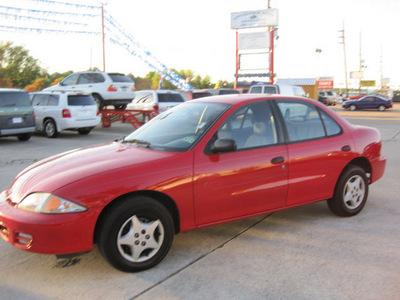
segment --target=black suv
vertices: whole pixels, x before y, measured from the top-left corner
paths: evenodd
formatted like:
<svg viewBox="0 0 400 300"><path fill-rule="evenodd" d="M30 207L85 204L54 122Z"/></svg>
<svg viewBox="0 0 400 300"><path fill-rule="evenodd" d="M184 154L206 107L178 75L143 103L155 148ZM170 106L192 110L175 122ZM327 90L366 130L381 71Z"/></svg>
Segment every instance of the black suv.
<svg viewBox="0 0 400 300"><path fill-rule="evenodd" d="M24 141L29 140L35 129L35 119L33 109L30 102L30 98L28 92L24 90L14 89L6 89L0 88L0 137L5 136L17 136L19 140Z"/></svg>

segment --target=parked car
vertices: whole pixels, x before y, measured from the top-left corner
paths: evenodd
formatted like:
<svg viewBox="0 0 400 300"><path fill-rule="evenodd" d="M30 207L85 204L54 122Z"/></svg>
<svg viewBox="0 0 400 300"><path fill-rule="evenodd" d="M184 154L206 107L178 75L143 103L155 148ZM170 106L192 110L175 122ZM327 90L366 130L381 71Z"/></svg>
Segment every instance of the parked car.
<svg viewBox="0 0 400 300"><path fill-rule="evenodd" d="M370 95L367 93L359 93L359 94L351 96L348 97L347 100L357 100L364 97Z"/></svg>
<svg viewBox="0 0 400 300"><path fill-rule="evenodd" d="M77 92L62 91L50 91L46 92L41 92L31 93L31 99L36 117L36 130L44 132L48 138L53 138L57 137L60 131L67 130L73 130L82 135L86 135L90 133L92 129L100 123L100 117L98 113L97 105L93 98L90 94L86 94Z"/></svg>
<svg viewBox="0 0 400 300"><path fill-rule="evenodd" d="M353 126L337 114L315 100L304 98L261 95L228 95L203 98L186 102L166 111L121 140L75 150L56 155L27 167L16 177L11 186L0 194L0 236L13 246L31 252L62 255L91 251L95 242L106 260L122 271L139 271L153 267L165 257L171 246L174 234L202 227L236 220L327 199L328 207L338 216L352 216L360 213L367 201L369 186L383 176L386 160L381 154L381 138L378 130L368 127Z"/></svg>
<svg viewBox="0 0 400 300"><path fill-rule="evenodd" d="M170 90L143 90L136 92L135 96L132 101L128 104L127 108L131 110L154 111L162 112L186 101L178 91Z"/></svg>
<svg viewBox="0 0 400 300"><path fill-rule="evenodd" d="M44 89L44 91L81 91L92 95L98 105L100 111L103 110L104 106L113 105L115 109L122 110L126 108L127 104L131 102L134 97L135 86L133 81L131 78L120 73L112 73L96 71L88 71L75 73L68 76L57 85Z"/></svg>
<svg viewBox="0 0 400 300"><path fill-rule="evenodd" d="M380 111L384 111L384 110L392 107L392 100L383 98L384 97L378 96L367 96L357 100L348 100L342 103L342 107L345 109L349 109L353 111L359 109L377 109Z"/></svg>
<svg viewBox="0 0 400 300"><path fill-rule="evenodd" d="M240 92L234 89L225 88L221 88L219 89L208 89L208 91L211 95L215 96L220 95L237 94L240 94Z"/></svg>
<svg viewBox="0 0 400 300"><path fill-rule="evenodd" d="M7 136L16 136L21 141L26 141L30 139L35 129L35 117L32 106L31 107L28 91L17 89L8 89L0 88L0 137Z"/></svg>
<svg viewBox="0 0 400 300"><path fill-rule="evenodd" d="M326 90L322 90L318 92L319 100L321 96L321 98L325 98L326 100L326 105L330 106L331 105L335 106L337 102L337 96L335 92L333 91Z"/></svg>
<svg viewBox="0 0 400 300"><path fill-rule="evenodd" d="M204 97L212 96L212 94L206 89L197 89L188 91L179 90L185 101L193 100L196 99Z"/></svg>
<svg viewBox="0 0 400 300"><path fill-rule="evenodd" d="M306 94L303 88L298 86L286 85L263 84L258 84L250 87L249 92L251 94L279 94L287 96L299 96L304 97L307 95Z"/></svg>

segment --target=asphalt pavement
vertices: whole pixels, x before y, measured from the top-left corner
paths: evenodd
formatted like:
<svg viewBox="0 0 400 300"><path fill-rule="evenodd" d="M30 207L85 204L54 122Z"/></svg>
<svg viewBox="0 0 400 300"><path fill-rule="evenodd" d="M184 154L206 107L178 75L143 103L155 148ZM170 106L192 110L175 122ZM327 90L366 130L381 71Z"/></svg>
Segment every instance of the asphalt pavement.
<svg viewBox="0 0 400 300"><path fill-rule="evenodd" d="M325 201L227 224L200 229L176 235L171 250L164 260L154 268L140 273L123 273L110 266L101 256L97 248L87 254L71 259L58 259L54 256L29 253L19 250L0 240L0 299L209 299L377 299L396 300L400 298L400 104L385 112L369 111L344 111L338 107L333 108L354 124L373 126L381 131L383 142L383 153L387 158L387 167L383 178L371 186L368 202L360 214L350 218L337 217L330 212ZM133 130L130 124L114 123L111 128L96 128L89 136L81 136L73 132L62 132L57 139L49 139L40 134L35 134L29 142L20 142L15 138L0 138L0 190L7 188L16 174L31 163L53 154L79 147L105 142L127 135Z"/></svg>

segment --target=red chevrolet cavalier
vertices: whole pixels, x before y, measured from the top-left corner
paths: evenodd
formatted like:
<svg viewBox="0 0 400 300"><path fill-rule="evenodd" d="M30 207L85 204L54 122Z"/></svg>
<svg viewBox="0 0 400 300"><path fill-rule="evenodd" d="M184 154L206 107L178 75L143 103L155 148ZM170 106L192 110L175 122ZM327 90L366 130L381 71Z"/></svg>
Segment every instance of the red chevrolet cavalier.
<svg viewBox="0 0 400 300"><path fill-rule="evenodd" d="M175 233L240 219L327 199L328 206L336 215L351 216L360 212L366 203L369 185L382 177L386 160L381 154L381 140L379 132L374 128L354 126L320 103L306 98L259 95L232 95L204 98L184 103L161 114L125 138L104 144L66 152L35 163L21 172L9 188L0 194L0 233L3 239L17 248L33 252L62 255L90 251L96 242L104 257L118 269L131 272L147 269L159 263L169 251Z"/></svg>

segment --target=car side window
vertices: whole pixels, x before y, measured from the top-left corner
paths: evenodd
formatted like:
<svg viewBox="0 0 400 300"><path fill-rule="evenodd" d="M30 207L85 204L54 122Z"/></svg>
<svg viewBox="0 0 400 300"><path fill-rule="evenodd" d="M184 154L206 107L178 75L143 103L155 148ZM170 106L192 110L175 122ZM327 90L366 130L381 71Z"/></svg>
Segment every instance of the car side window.
<svg viewBox="0 0 400 300"><path fill-rule="evenodd" d="M319 113L319 110L314 105L306 103L300 102L285 102L281 101L283 102L278 102L278 106L284 118L289 140L290 142L294 142L314 139L321 138L326 136L325 128Z"/></svg>
<svg viewBox="0 0 400 300"><path fill-rule="evenodd" d="M71 75L67 77L62 81L62 85L72 85L76 84L79 76L79 74L71 74Z"/></svg>
<svg viewBox="0 0 400 300"><path fill-rule="evenodd" d="M48 104L46 105L51 106L58 106L59 100L59 95L50 95L48 100Z"/></svg>
<svg viewBox="0 0 400 300"><path fill-rule="evenodd" d="M39 95L35 95L32 100L32 106L43 106L47 105L48 95L44 94L37 94Z"/></svg>
<svg viewBox="0 0 400 300"><path fill-rule="evenodd" d="M77 83L80 84L85 84L93 82L91 80L91 78L90 73L84 73L79 76L79 79Z"/></svg>
<svg viewBox="0 0 400 300"><path fill-rule="evenodd" d="M94 83L101 83L105 81L105 79L103 75L99 73L92 73L91 76L91 82Z"/></svg>
<svg viewBox="0 0 400 300"><path fill-rule="evenodd" d="M260 147L277 144L278 140L277 135L275 120L270 109L269 104L265 101L254 103L244 106L240 108L230 116L218 130L216 134L218 139L233 139L236 143L238 150Z"/></svg>
<svg viewBox="0 0 400 300"><path fill-rule="evenodd" d="M325 112L321 111L321 115L323 122L325 126L326 132L328 136L332 136L340 134L342 132L342 128L338 125L334 119L327 114Z"/></svg>

